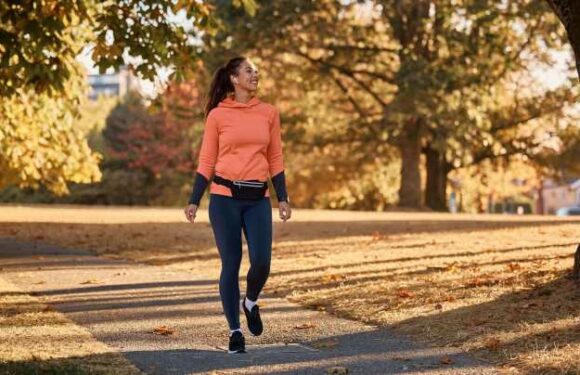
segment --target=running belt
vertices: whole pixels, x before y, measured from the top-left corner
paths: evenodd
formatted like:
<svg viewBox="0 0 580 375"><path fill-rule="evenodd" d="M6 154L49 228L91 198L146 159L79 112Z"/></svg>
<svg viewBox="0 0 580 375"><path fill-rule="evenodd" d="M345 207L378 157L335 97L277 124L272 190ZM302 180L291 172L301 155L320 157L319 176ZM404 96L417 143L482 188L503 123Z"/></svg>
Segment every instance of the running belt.
<svg viewBox="0 0 580 375"><path fill-rule="evenodd" d="M266 182L261 182L257 180L233 180L233 181L222 177L218 175L214 175L212 180L218 184L224 185L232 189L234 185L241 186L253 187L258 188L262 188Z"/></svg>

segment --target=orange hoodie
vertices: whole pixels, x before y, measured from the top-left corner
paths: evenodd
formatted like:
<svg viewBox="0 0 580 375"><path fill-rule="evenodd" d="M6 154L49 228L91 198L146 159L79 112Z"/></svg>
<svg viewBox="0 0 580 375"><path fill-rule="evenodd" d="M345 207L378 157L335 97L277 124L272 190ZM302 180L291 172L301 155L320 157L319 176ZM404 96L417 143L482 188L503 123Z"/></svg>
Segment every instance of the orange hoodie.
<svg viewBox="0 0 580 375"><path fill-rule="evenodd" d="M272 105L261 101L254 96L246 103L237 102L232 97L228 97L219 103L217 107L211 110L207 117L199 157L199 163L197 171L210 181L214 173L230 180L250 180L255 179L264 181L284 170L280 123L280 116L278 110ZM212 181L209 193L232 196L230 189ZM269 197L268 189L264 196Z"/></svg>

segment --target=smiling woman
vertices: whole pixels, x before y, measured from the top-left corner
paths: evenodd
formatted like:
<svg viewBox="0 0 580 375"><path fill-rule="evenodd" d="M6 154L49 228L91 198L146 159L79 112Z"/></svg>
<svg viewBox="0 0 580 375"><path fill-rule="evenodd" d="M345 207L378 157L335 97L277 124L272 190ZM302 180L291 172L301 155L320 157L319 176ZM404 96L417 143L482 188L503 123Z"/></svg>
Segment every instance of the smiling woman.
<svg viewBox="0 0 580 375"><path fill-rule="evenodd" d="M290 218L291 212L286 191L279 111L272 105L261 101L255 95L259 81L258 71L253 63L244 56L232 58L215 72L205 110L206 120L194 186L185 214L188 220L193 223L200 200L211 178L209 216L222 265L219 288L223 308L230 330L229 353L245 353L245 341L239 322L240 308L245 312L250 332L257 337L263 330L257 299L269 275L272 245L272 212L266 180L271 177L278 199L281 219L285 221ZM250 255L250 267L247 277L247 290L245 298L241 301L238 280L242 254L242 229L247 241Z"/></svg>

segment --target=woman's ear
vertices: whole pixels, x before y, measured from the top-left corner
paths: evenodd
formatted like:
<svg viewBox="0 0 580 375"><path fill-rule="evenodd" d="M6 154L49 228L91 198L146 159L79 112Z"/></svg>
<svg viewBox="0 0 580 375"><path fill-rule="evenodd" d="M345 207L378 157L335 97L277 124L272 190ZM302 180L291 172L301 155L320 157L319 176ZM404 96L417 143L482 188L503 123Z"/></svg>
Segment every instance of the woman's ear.
<svg viewBox="0 0 580 375"><path fill-rule="evenodd" d="M237 78L234 76L230 76L233 82L233 83L237 84L238 82Z"/></svg>

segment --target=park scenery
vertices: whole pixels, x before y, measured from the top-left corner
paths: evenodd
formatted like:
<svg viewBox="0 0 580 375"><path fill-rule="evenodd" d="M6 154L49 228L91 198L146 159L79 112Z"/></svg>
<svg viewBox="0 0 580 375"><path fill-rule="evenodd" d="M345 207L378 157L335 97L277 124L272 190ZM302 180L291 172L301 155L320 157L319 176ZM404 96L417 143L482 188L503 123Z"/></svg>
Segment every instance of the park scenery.
<svg viewBox="0 0 580 375"><path fill-rule="evenodd" d="M24 0L0 2L0 374L580 374L580 3L573 0L390 0L230 0L165 1ZM234 56L249 57L260 73L258 97L280 111L285 176L293 216L285 222L279 218L275 189L269 182L273 222L272 259L269 278L258 301L265 327L262 336L249 335L243 311L239 318L246 337L247 354L227 354L228 329L218 290L221 263L208 213L209 190L202 198L194 224L183 215L192 190L204 129L204 108L213 73ZM250 260L245 237L238 285L243 297Z"/></svg>

